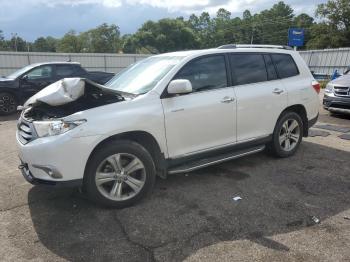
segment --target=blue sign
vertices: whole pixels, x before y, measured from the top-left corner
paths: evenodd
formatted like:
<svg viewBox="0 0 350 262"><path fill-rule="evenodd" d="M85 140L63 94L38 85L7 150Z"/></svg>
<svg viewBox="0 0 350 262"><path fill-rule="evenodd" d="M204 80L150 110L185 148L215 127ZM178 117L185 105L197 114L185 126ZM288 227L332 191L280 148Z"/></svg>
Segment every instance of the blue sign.
<svg viewBox="0 0 350 262"><path fill-rule="evenodd" d="M299 47L304 45L304 29L298 28L290 28L288 31L288 45L290 46L294 46Z"/></svg>

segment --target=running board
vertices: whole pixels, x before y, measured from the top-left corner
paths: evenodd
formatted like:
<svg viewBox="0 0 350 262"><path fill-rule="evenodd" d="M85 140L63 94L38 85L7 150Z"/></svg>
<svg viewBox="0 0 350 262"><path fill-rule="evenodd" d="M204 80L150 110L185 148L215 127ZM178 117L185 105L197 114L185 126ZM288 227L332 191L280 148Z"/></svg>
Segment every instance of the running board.
<svg viewBox="0 0 350 262"><path fill-rule="evenodd" d="M168 170L168 174L174 174L185 173L193 171L202 168L212 165L218 164L227 161L245 156L263 151L265 149L265 145L260 145L262 146L259 146L247 149L223 154L211 157L198 160L182 165L174 167Z"/></svg>

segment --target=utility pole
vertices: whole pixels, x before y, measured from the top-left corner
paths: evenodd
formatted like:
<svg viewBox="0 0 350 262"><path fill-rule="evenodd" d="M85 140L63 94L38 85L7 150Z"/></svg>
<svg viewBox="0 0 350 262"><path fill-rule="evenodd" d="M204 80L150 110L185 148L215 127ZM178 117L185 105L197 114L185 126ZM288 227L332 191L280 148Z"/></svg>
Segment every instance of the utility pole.
<svg viewBox="0 0 350 262"><path fill-rule="evenodd" d="M252 45L253 44L254 36L254 26L252 23L252 27L251 38L250 44Z"/></svg>
<svg viewBox="0 0 350 262"><path fill-rule="evenodd" d="M12 38L14 38L15 44L15 51L17 52L18 51L17 44L17 33L11 33Z"/></svg>

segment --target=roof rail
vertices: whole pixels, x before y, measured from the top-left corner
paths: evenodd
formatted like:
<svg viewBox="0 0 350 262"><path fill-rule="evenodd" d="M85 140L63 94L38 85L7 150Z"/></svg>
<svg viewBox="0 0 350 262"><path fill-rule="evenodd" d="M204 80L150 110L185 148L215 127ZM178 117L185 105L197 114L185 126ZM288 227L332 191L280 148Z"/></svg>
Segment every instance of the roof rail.
<svg viewBox="0 0 350 262"><path fill-rule="evenodd" d="M263 48L280 49L293 50L293 48L288 46L280 45L263 45L245 44L226 44L228 45L223 45L218 47L218 49L227 49L244 48Z"/></svg>

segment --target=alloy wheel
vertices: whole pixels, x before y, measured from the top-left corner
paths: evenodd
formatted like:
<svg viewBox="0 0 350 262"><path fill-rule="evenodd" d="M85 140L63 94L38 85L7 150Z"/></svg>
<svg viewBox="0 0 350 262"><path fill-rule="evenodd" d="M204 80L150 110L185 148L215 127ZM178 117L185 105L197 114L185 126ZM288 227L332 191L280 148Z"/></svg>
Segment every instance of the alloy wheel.
<svg viewBox="0 0 350 262"><path fill-rule="evenodd" d="M290 151L294 149L297 145L299 141L300 135L300 126L298 122L294 119L287 119L283 124L280 130L279 135L279 143L281 147L284 151Z"/></svg>
<svg viewBox="0 0 350 262"><path fill-rule="evenodd" d="M146 171L144 165L140 159L133 154L125 153L119 153L110 156L103 160L98 167L96 173L95 177L95 181L97 188L102 195L109 199L116 201L123 201L132 198L138 194L142 189L145 184L146 180Z"/></svg>
<svg viewBox="0 0 350 262"><path fill-rule="evenodd" d="M4 112L5 113L14 112L16 109L16 103L13 97L7 94L2 94L4 95L0 96L0 111Z"/></svg>

